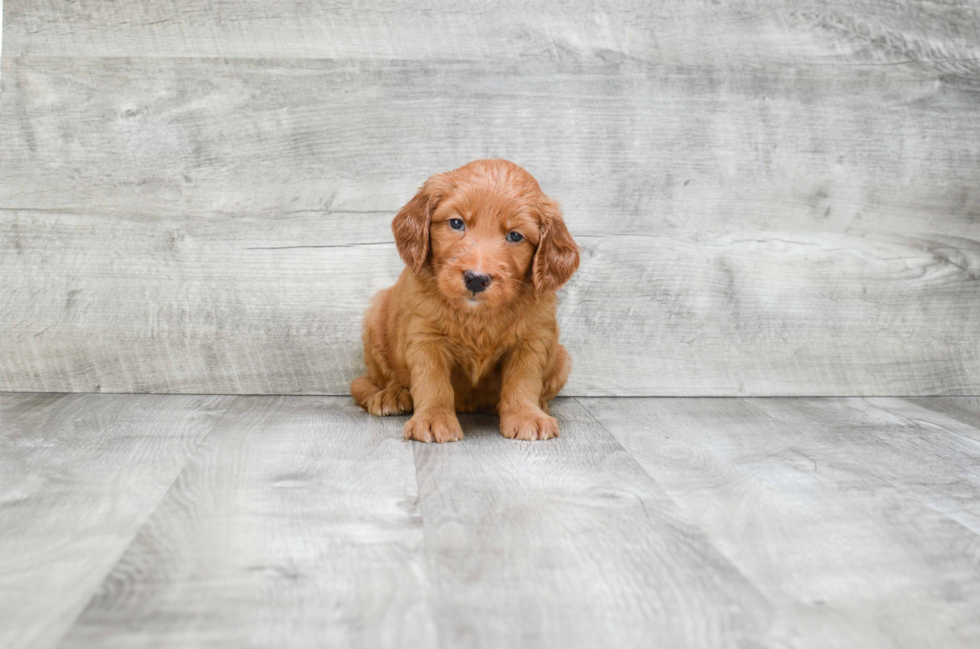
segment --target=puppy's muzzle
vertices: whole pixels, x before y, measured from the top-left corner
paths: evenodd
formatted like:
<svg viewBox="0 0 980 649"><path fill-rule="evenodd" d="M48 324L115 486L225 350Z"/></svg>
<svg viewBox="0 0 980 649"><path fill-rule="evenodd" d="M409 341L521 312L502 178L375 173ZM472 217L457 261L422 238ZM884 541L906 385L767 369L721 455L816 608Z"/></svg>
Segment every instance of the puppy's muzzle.
<svg viewBox="0 0 980 649"><path fill-rule="evenodd" d="M489 286L492 280L490 276L485 274L476 273L472 271L466 271L464 274L463 279L467 289L474 294L482 292Z"/></svg>

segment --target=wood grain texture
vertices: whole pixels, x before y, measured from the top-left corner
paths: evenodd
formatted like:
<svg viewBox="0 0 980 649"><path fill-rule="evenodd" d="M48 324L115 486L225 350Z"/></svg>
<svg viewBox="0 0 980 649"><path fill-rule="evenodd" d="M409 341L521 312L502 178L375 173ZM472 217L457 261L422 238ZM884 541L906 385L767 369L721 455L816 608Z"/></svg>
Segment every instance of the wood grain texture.
<svg viewBox="0 0 980 649"><path fill-rule="evenodd" d="M143 647L151 637L153 647L281 647L433 647L435 640L422 548L423 538L411 444L400 437L401 421L372 419L346 398L292 397L240 397L201 447L64 640L63 647Z"/></svg>
<svg viewBox="0 0 980 649"><path fill-rule="evenodd" d="M765 401L766 407L791 426L807 421L816 422L836 437L853 437L873 443L877 471L883 479L902 485L903 490L931 509L942 512L976 534L980 534L980 434L971 426L897 398L878 398L865 401L828 401L816 400L793 404L792 408L775 409L779 405Z"/></svg>
<svg viewBox="0 0 980 649"><path fill-rule="evenodd" d="M125 396L0 394L0 647L7 649L44 649L54 646L74 621L208 432L234 397L129 395Z"/></svg>
<svg viewBox="0 0 980 649"><path fill-rule="evenodd" d="M415 446L425 538L435 599L433 606L442 645L452 647L645 647L655 638L658 645L676 647L768 646L771 605L715 548L696 526L691 525L653 479L575 401L557 400L552 411L562 425L562 437L550 442L514 442L499 436L496 417L466 416L461 421L466 437L461 443Z"/></svg>
<svg viewBox="0 0 980 649"><path fill-rule="evenodd" d="M980 397L956 397L942 398L934 397L932 398L910 398L909 401L919 406L952 418L980 430Z"/></svg>
<svg viewBox="0 0 980 649"><path fill-rule="evenodd" d="M949 430L962 425L947 419L944 427L896 411L911 408L927 418L929 412L901 400L819 399L584 399L580 400L751 581L774 605L773 635L794 647L972 647L980 640L980 623L975 613L980 604L979 539L975 523L980 494L980 445Z"/></svg>
<svg viewBox="0 0 980 649"><path fill-rule="evenodd" d="M586 72L455 64L421 65L33 59L19 62L11 105L31 101L27 125L4 109L5 148L0 173L12 181L0 187L0 243L3 255L3 387L18 390L342 393L359 368L359 318L370 294L393 280L400 267L387 223L424 174L487 154L524 161L565 204L567 219L586 251L582 270L565 293L560 322L576 363L568 394L911 394L975 392L980 371L975 323L980 303L977 189L971 183L980 154L974 144L977 113L967 90L940 98L920 73L814 69L807 73L748 73L705 97L702 70L654 70L655 79L618 65ZM905 105L896 119L870 117L866 107L888 102L898 76L930 93L950 119L931 121L928 110ZM768 170L705 156L764 145L770 128L786 134ZM457 132L433 137L441 123L454 123ZM489 119L469 122L459 116L482 111ZM424 104L431 118L421 122L411 116ZM772 90L774 99L758 97L758 83ZM771 128L758 125L760 111L770 114ZM92 139L72 145L62 133ZM44 159L46 174L32 171Z"/></svg>
<svg viewBox="0 0 980 649"><path fill-rule="evenodd" d="M560 323L575 364L566 395L960 395L980 392L980 188L979 15L972 3L809 2L546 5L397 4L209 2L56 3L8 1L0 132L0 389L21 390L343 394L360 369L359 319L371 293L391 282L401 268L387 224L426 175L480 157L505 156L527 167L564 206L570 228L584 249L583 268L564 293Z"/></svg>
<svg viewBox="0 0 980 649"><path fill-rule="evenodd" d="M806 63L938 61L949 67L975 71L980 55L977 38L980 22L976 4L970 0L889 2L885 0L738 1L729 3L616 1L587 3L581 0L484 3L477 0L429 0L419 3L373 0L369 4L348 0L312 1L284 0L273 6L259 0L185 0L179 3L139 0L122 3L65 3L54 0L7 0L8 54L66 55L70 56L304 58L446 60L548 60L631 59L648 63L791 65Z"/></svg>
<svg viewBox="0 0 980 649"><path fill-rule="evenodd" d="M0 647L437 647L723 647L905 649L974 647L980 637L980 429L946 413L948 399L557 399L553 408L563 427L561 439L535 444L502 439L491 416L465 416L463 442L437 446L402 441L402 418L372 419L344 398L0 394Z"/></svg>

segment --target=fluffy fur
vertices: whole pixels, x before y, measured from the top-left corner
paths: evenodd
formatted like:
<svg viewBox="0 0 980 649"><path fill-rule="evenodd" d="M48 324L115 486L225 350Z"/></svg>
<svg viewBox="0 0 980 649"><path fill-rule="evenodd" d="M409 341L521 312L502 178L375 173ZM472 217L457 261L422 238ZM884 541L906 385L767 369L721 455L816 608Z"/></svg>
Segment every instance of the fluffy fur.
<svg viewBox="0 0 980 649"><path fill-rule="evenodd" d="M558 437L558 421L549 416L547 403L564 386L571 368L570 356L558 342L555 293L572 275L579 266L579 250L564 225L559 205L543 193L535 179L521 167L504 160L477 160L453 171L430 177L412 200L399 211L392 224L398 251L406 266L395 285L377 294L365 317L363 339L367 374L354 380L350 389L357 403L376 416L415 412L404 428L405 438L426 442L447 442L463 438L456 411L486 410L500 413L500 432L509 439L536 440ZM470 292L463 279L467 271L490 275L491 282L484 292ZM463 220L463 229L456 229L449 223L453 219Z"/></svg>

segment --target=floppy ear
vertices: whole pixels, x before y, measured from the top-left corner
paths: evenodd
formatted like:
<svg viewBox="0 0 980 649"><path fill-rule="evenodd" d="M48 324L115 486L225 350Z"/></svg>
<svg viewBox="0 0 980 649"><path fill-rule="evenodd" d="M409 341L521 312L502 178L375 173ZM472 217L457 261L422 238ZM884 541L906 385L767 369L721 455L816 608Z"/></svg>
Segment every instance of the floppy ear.
<svg viewBox="0 0 980 649"><path fill-rule="evenodd" d="M429 233L432 213L441 199L445 184L440 173L429 178L410 201L398 212L392 222L392 228L399 255L408 267L416 274L420 272L428 256L429 248Z"/></svg>
<svg viewBox="0 0 980 649"><path fill-rule="evenodd" d="M567 282L578 268L580 261L579 250L563 222L561 209L557 202L545 196L538 206L541 219L540 238L533 262L532 279L536 295L544 295L556 291Z"/></svg>

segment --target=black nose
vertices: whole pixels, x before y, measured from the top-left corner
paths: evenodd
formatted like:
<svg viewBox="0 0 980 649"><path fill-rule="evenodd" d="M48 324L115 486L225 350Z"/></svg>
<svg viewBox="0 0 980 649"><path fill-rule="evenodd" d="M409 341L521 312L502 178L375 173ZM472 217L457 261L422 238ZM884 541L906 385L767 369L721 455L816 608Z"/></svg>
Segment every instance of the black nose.
<svg viewBox="0 0 980 649"><path fill-rule="evenodd" d="M491 278L489 275L476 273L467 270L464 274L464 282L468 290L475 294L483 291L488 287L491 282Z"/></svg>

